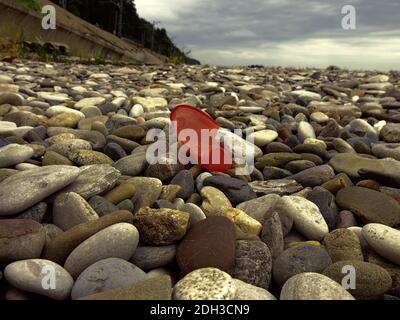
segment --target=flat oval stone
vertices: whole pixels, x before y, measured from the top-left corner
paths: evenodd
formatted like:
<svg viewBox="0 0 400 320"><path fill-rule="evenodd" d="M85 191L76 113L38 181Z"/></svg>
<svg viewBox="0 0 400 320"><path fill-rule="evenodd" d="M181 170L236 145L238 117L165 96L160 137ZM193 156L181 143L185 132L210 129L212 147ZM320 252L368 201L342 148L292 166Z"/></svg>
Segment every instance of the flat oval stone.
<svg viewBox="0 0 400 320"><path fill-rule="evenodd" d="M258 236L262 229L262 224L241 210L236 208L229 208L222 211L222 216L224 216L231 220L235 225L238 232L247 235L253 235Z"/></svg>
<svg viewBox="0 0 400 320"><path fill-rule="evenodd" d="M126 223L118 223L102 230L92 236L83 242L71 252L65 262L64 267L75 279L85 269L92 264L103 259L112 257L119 258L126 260L130 259L137 247L139 239L139 234L137 230L133 225Z"/></svg>
<svg viewBox="0 0 400 320"><path fill-rule="evenodd" d="M349 268L354 268L355 282L355 288L348 288L348 292L358 299L379 299L388 291L389 291L392 285L392 279L389 273L383 268L375 264L362 261L352 260L343 261L337 262L327 267L323 272L324 275L341 284L346 275L350 275Z"/></svg>
<svg viewBox="0 0 400 320"><path fill-rule="evenodd" d="M400 204L394 199L380 192L366 188L353 186L341 190L337 193L336 200L339 206L343 209L352 211L364 224L371 223L378 223L390 226L395 226L400 224Z"/></svg>
<svg viewBox="0 0 400 320"><path fill-rule="evenodd" d="M147 280L148 276L145 272L133 264L122 259L116 258L109 258L107 259L101 260L91 265L82 272L76 280L72 289L71 296L72 300L113 289L125 287L132 284Z"/></svg>
<svg viewBox="0 0 400 320"><path fill-rule="evenodd" d="M276 204L280 198L277 194L270 194L240 203L237 208L247 213L247 214L261 223L264 223L265 216Z"/></svg>
<svg viewBox="0 0 400 320"><path fill-rule="evenodd" d="M26 259L36 258L40 257L46 238L45 231L41 224L33 220L19 219L4 219L0 221L0 262L7 262Z"/></svg>
<svg viewBox="0 0 400 320"><path fill-rule="evenodd" d="M56 263L63 264L68 255L80 244L84 241L98 232L112 225L119 223L132 223L133 219L132 213L125 211L116 211L98 219L79 224L66 231L61 233L47 242L43 253L43 257Z"/></svg>
<svg viewBox="0 0 400 320"><path fill-rule="evenodd" d="M323 217L318 208L315 204L308 200L301 197L295 196L283 196L281 200L280 208L287 214L293 217L294 225L296 229L310 240L321 240L329 231L328 227Z"/></svg>
<svg viewBox="0 0 400 320"><path fill-rule="evenodd" d="M400 266L400 231L390 227L380 224L371 223L363 227L362 231L362 235L369 245L380 255L390 261Z"/></svg>
<svg viewBox="0 0 400 320"><path fill-rule="evenodd" d="M0 215L11 215L22 211L34 205L55 192L69 185L76 180L79 175L79 169L71 166L56 166L47 166L21 172L11 176L4 180L0 184Z"/></svg>
<svg viewBox="0 0 400 320"><path fill-rule="evenodd" d="M278 136L278 132L271 130L260 130L262 131L257 131L249 135L248 139L253 139L255 145L261 147L263 147L274 141Z"/></svg>
<svg viewBox="0 0 400 320"><path fill-rule="evenodd" d="M183 240L178 246L176 256L177 261L181 271L185 274L200 268L213 267L226 271L230 270L234 266L235 260L235 242L236 240L234 224L229 219L219 216L214 217L210 217L193 225Z"/></svg>
<svg viewBox="0 0 400 320"><path fill-rule="evenodd" d="M234 299L236 292L236 287L233 280L230 275L216 268L203 268L194 271L188 274L175 285L173 292L173 300L230 300Z"/></svg>
<svg viewBox="0 0 400 320"><path fill-rule="evenodd" d="M326 276L317 273L307 272L292 276L285 284L282 289L280 296L280 300L354 300L354 297L349 293L339 284Z"/></svg>
<svg viewBox="0 0 400 320"><path fill-rule="evenodd" d="M109 190L113 188L121 174L118 170L108 165L91 165L89 166L84 166L79 169L79 177L71 184L66 188L61 191L64 192L74 192L80 195L85 199L91 198L91 197L101 193Z"/></svg>
<svg viewBox="0 0 400 320"><path fill-rule="evenodd" d="M168 245L176 243L183 238L186 233L189 220L189 214L178 210L166 209L152 209L147 207L139 210L139 212L135 214L133 224L138 228L140 235L140 239L145 243L151 245Z"/></svg>
<svg viewBox="0 0 400 320"><path fill-rule="evenodd" d="M171 263L175 260L176 249L176 245L169 245L167 246L162 246L158 247L152 246L139 246L135 251L130 261L140 268L146 270L153 269L166 266Z"/></svg>
<svg viewBox="0 0 400 320"><path fill-rule="evenodd" d="M273 270L273 276L275 281L279 286L283 286L288 279L297 274L300 274L306 272L313 272L320 273L333 262L332 261L327 251L320 247L307 244L300 244L286 250L274 261Z"/></svg>
<svg viewBox="0 0 400 320"><path fill-rule="evenodd" d="M30 292L49 297L49 298L57 300L65 300L69 297L73 284L73 280L70 274L62 267L52 261L40 259L30 259L28 260L18 261L10 264L5 268L4 273L5 277L10 284L16 288L25 291ZM54 271L55 282L45 279ZM45 285L49 285L48 289Z"/></svg>
<svg viewBox="0 0 400 320"><path fill-rule="evenodd" d="M23 162L31 158L34 152L33 149L27 146L16 144L8 144L8 145L1 147L0 148L0 168L4 168L11 167L15 165Z"/></svg>

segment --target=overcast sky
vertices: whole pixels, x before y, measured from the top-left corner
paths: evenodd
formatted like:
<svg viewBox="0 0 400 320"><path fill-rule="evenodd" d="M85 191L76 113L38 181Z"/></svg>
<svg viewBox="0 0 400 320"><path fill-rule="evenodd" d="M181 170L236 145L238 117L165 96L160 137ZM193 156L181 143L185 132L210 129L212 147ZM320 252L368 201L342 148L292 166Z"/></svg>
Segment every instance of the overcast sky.
<svg viewBox="0 0 400 320"><path fill-rule="evenodd" d="M323 67L334 65L356 69L400 70L400 0L232 0L135 0L139 15L151 21L158 20L180 48L184 46L192 51L191 56L205 63L219 65L239 65L260 64L276 66L313 67ZM357 26L356 30L343 30L342 25L343 14L341 12L343 5L352 5L356 8Z"/></svg>

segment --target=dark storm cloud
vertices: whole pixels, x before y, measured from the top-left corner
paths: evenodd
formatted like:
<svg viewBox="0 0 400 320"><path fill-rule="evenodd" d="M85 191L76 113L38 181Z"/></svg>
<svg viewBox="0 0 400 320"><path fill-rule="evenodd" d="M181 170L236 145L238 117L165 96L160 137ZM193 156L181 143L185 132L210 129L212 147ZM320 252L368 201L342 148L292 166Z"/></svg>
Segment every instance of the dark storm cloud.
<svg viewBox="0 0 400 320"><path fill-rule="evenodd" d="M259 63L287 65L291 60L293 65L307 65L312 62L317 66L323 66L327 64L339 64L363 68L399 68L395 61L399 59L400 45L400 0L394 0L336 0L250 0L244 1L226 0L136 0L139 12L146 16L160 20L178 44L192 49L192 55L206 62L217 64L236 64ZM344 5L354 5L357 13L357 30L343 30L341 25L342 15L341 10ZM371 55L366 55L369 50Z"/></svg>

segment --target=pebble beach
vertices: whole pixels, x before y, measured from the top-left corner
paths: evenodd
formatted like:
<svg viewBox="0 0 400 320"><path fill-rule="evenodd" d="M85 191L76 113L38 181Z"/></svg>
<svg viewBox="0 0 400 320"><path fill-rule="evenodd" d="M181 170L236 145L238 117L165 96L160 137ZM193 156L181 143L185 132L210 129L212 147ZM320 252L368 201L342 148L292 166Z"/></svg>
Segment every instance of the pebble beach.
<svg viewBox="0 0 400 320"><path fill-rule="evenodd" d="M233 68L202 65L120 66L109 64L95 65L16 60L12 63L0 62L0 300L396 300L400 299L400 72L352 71L332 66L326 69L265 68L260 66ZM198 164L166 163L148 164L146 153L154 142L147 139L151 129L169 130L171 110L182 103L206 112L222 128L232 132L238 129L252 138L253 169L246 175L238 175L234 168L226 172L210 172Z"/></svg>

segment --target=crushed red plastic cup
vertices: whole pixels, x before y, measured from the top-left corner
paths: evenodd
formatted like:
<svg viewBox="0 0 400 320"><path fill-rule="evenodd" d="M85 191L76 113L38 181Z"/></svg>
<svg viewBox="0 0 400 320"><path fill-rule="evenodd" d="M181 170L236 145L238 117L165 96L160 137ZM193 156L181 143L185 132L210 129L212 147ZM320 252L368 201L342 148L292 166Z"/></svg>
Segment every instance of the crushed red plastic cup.
<svg viewBox="0 0 400 320"><path fill-rule="evenodd" d="M193 156L197 158L199 165L211 172L226 172L233 167L232 157L226 151L223 147L214 145L212 141L220 128L220 126L205 112L197 108L190 105L177 105L171 112L170 117L171 121L175 124L177 136L179 140L182 144L188 144ZM199 140L197 141L192 141L189 139L179 139L179 136L182 131L188 129L195 131ZM202 141L202 130L210 130L211 133L214 132L208 141ZM219 152L219 163L213 163L213 160Z"/></svg>

